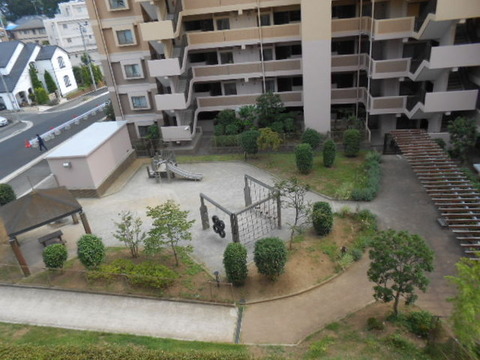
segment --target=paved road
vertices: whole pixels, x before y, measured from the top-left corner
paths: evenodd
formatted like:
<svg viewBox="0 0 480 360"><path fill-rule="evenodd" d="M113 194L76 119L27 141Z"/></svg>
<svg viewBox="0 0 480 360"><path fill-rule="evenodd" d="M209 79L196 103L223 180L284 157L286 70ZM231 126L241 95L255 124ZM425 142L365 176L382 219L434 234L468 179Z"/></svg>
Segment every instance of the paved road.
<svg viewBox="0 0 480 360"><path fill-rule="evenodd" d="M3 179L13 172L25 165L39 156L39 149L25 148L25 141L34 137L36 133L41 134L77 116L106 101L109 97L108 93L88 101L81 102L81 99L62 105L62 109L57 109L40 113L35 113L23 112L8 116L11 118L16 116L20 122L16 122L6 128L0 129L0 139L5 138L0 144L0 179ZM47 147L50 149L64 141L73 135L87 127L92 123L104 117L104 114L97 114L66 131L46 143Z"/></svg>

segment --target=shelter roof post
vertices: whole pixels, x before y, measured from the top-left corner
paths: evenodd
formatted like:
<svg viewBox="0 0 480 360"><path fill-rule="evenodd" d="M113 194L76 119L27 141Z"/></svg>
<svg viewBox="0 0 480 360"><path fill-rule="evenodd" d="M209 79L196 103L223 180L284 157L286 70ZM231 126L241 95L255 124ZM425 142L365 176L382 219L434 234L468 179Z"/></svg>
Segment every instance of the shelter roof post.
<svg viewBox="0 0 480 360"><path fill-rule="evenodd" d="M31 274L27 263L19 246L17 239L15 237L8 240L20 266L25 276L30 276Z"/></svg>
<svg viewBox="0 0 480 360"><path fill-rule="evenodd" d="M80 212L80 218L81 220L86 234L92 234L92 232L85 213L83 212L84 211Z"/></svg>

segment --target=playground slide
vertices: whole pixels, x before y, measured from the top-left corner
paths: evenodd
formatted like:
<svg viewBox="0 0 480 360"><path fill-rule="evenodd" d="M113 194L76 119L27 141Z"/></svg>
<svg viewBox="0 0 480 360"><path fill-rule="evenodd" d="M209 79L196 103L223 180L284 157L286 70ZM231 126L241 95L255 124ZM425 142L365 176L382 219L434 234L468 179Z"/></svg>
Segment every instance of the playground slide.
<svg viewBox="0 0 480 360"><path fill-rule="evenodd" d="M167 169L172 172L178 175L187 179L196 180L202 180L203 176L203 174L196 173L190 172L181 168L170 163L167 163Z"/></svg>

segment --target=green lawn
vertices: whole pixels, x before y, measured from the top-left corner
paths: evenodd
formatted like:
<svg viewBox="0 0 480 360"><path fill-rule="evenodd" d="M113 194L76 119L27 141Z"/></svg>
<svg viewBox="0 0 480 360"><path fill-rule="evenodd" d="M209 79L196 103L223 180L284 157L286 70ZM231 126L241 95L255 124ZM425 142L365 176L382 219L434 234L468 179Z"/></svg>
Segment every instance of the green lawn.
<svg viewBox="0 0 480 360"><path fill-rule="evenodd" d="M354 158L348 158L344 156L342 152L338 153L333 168L325 168L323 165L323 158L321 153L317 153L314 159L314 169L309 175L302 175L296 170L295 157L293 153L265 153L259 154L254 158L248 158L247 163L251 164L282 178L289 178L294 176L310 186L312 190L336 198L346 198L356 183L363 181L363 177L361 168L366 152L362 151L358 157ZM179 156L177 159L179 163L211 162L212 161L243 161L244 157L240 154L229 154L225 155L187 156Z"/></svg>

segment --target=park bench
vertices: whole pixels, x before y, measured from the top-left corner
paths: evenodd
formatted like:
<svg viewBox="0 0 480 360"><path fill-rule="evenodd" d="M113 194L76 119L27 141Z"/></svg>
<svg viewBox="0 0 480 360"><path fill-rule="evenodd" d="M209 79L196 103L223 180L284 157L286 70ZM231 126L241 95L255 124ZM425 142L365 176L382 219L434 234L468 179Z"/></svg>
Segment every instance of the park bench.
<svg viewBox="0 0 480 360"><path fill-rule="evenodd" d="M46 247L53 244L63 244L63 246L66 242L62 239L63 233L60 229L56 231L38 238L39 243L43 245L43 247Z"/></svg>

